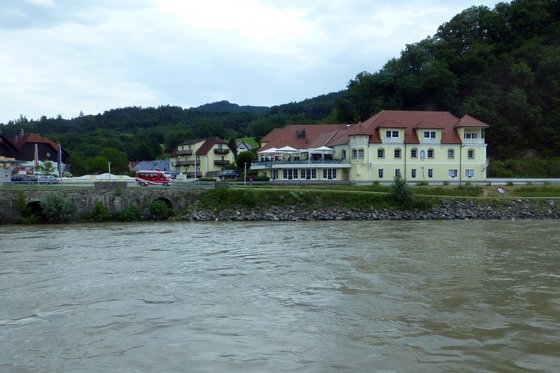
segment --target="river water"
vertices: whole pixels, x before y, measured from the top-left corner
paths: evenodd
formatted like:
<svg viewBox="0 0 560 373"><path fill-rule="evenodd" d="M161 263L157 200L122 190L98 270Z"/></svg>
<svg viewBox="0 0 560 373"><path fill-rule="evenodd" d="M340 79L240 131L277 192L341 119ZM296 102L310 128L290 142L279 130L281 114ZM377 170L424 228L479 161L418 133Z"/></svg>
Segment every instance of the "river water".
<svg viewBox="0 0 560 373"><path fill-rule="evenodd" d="M416 221L402 222L191 223L110 224L54 226L0 226L0 372L71 371L142 372L168 371L187 372L233 372L426 371L556 371L560 366L560 224L556 221Z"/></svg>

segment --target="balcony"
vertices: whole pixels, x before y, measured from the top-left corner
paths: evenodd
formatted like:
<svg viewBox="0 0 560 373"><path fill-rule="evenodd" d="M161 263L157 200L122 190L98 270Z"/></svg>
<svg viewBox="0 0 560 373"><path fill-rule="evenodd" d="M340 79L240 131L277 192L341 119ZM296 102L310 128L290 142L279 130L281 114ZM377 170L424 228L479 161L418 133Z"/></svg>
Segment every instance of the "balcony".
<svg viewBox="0 0 560 373"><path fill-rule="evenodd" d="M214 165L221 166L225 166L230 164L230 161L228 160L214 160Z"/></svg>
<svg viewBox="0 0 560 373"><path fill-rule="evenodd" d="M199 166L200 164L200 160L195 160L197 161L192 160L188 160L186 161L178 161L174 163L174 167L184 167L195 166L193 165Z"/></svg>
<svg viewBox="0 0 560 373"><path fill-rule="evenodd" d="M187 172L186 175L187 178L198 178L202 177L202 173L199 171L195 172L197 173L193 172Z"/></svg>
<svg viewBox="0 0 560 373"><path fill-rule="evenodd" d="M484 138L466 138L463 140L463 144L476 144L481 145L485 143L484 140Z"/></svg>
<svg viewBox="0 0 560 373"><path fill-rule="evenodd" d="M262 169L267 169L276 168L280 169L293 168L351 168L352 166L350 160L340 159L331 159L327 160L323 159L313 160L306 159L308 160L273 160L254 162L251 165L251 169L255 170Z"/></svg>
<svg viewBox="0 0 560 373"><path fill-rule="evenodd" d="M230 151L229 148L215 148L214 150L214 154L222 155L229 154Z"/></svg>
<svg viewBox="0 0 560 373"><path fill-rule="evenodd" d="M177 150L176 153L178 155L191 155L193 154L193 150Z"/></svg>

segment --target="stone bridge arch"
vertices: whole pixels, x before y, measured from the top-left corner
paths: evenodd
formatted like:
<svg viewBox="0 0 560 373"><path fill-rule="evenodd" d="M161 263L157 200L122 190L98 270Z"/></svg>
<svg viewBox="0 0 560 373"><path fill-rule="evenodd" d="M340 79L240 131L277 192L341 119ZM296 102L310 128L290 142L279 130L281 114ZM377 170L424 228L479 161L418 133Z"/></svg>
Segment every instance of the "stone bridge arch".
<svg viewBox="0 0 560 373"><path fill-rule="evenodd" d="M174 210L174 207L172 202L169 198L160 196L161 197L156 198L152 200L152 203L159 201L163 202L169 209Z"/></svg>

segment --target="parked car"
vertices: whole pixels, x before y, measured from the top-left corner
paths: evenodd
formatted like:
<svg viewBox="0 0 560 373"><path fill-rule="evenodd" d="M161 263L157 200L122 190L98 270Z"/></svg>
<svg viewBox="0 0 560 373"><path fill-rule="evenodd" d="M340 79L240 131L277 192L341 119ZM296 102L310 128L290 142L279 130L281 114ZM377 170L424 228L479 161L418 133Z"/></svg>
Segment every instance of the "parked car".
<svg viewBox="0 0 560 373"><path fill-rule="evenodd" d="M57 177L50 175L42 175L44 176L39 176L37 179L37 183L40 184L59 184L60 182L60 181Z"/></svg>
<svg viewBox="0 0 560 373"><path fill-rule="evenodd" d="M32 184L37 183L37 177L33 175L32 175L15 174L11 176L11 181L12 183L21 184Z"/></svg>
<svg viewBox="0 0 560 373"><path fill-rule="evenodd" d="M218 176L220 179L235 178L239 178L240 176L240 172L236 170L224 170L219 173Z"/></svg>

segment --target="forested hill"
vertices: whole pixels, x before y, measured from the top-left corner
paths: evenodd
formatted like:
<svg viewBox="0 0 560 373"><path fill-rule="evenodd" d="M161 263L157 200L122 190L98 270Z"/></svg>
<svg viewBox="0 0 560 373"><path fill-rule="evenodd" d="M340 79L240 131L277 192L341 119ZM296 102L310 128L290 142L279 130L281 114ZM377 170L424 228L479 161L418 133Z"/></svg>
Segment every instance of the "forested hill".
<svg viewBox="0 0 560 373"><path fill-rule="evenodd" d="M447 110L459 116L469 114L490 124L487 138L489 155L502 159L514 157L536 155L545 157L560 156L560 0L514 0L510 4L500 3L492 10L484 6L470 7L440 26L435 35L417 43L406 46L399 58L389 60L382 69L375 73L363 72L350 81L346 98L337 102L337 118L341 121L358 118L363 119L382 109Z"/></svg>

